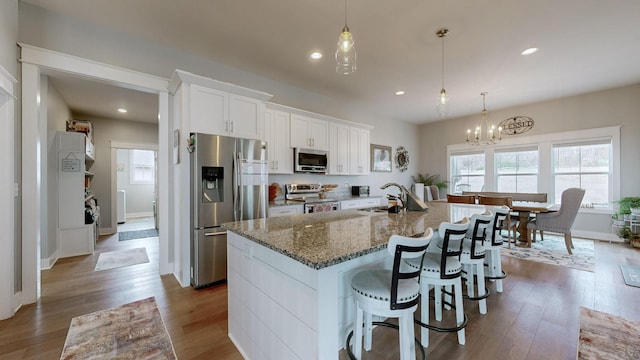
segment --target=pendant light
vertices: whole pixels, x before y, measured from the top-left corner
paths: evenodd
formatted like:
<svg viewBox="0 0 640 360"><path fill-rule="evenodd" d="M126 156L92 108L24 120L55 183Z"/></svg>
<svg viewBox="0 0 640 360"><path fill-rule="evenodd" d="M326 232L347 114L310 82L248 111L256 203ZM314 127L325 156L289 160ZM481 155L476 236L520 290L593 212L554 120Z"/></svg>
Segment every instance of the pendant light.
<svg viewBox="0 0 640 360"><path fill-rule="evenodd" d="M345 24L339 38L337 49L335 54L336 64L336 73L348 75L356 71L356 51L352 35L347 25L347 1L345 0Z"/></svg>
<svg viewBox="0 0 640 360"><path fill-rule="evenodd" d="M444 55L444 37L448 34L449 30L444 28L437 31L436 35L442 39L442 87L439 96L438 103L436 107L437 112L440 118L446 118L449 114L449 100L448 95L444 87L444 62L445 64Z"/></svg>
<svg viewBox="0 0 640 360"><path fill-rule="evenodd" d="M496 127L489 121L486 108L485 98L488 93L482 91L481 95L483 98L483 108L481 114L482 115L474 130L473 137L471 137L472 129L467 129L466 141L472 145L493 145L502 139L502 127Z"/></svg>

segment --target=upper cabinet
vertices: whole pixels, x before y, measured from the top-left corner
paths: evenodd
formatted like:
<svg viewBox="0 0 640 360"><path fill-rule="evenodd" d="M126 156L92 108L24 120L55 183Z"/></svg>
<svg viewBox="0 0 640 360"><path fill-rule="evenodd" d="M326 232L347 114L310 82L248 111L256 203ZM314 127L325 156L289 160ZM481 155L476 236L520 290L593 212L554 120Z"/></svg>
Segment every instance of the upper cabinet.
<svg viewBox="0 0 640 360"><path fill-rule="evenodd" d="M267 153L269 162L268 166L270 174L293 174L293 152L290 146L290 113L283 111L271 109L266 109L264 117L265 119L265 128L266 140L268 144Z"/></svg>
<svg viewBox="0 0 640 360"><path fill-rule="evenodd" d="M352 175L368 175L370 172L370 130L354 127L349 128L349 148L350 146L349 155L350 160L349 163L350 171Z"/></svg>
<svg viewBox="0 0 640 360"><path fill-rule="evenodd" d="M271 95L250 89L233 85L179 70L176 70L170 84L170 89L173 94L180 96L182 108L182 124L191 132L197 132L243 138L265 140L264 118L265 108L265 102Z"/></svg>
<svg viewBox="0 0 640 360"><path fill-rule="evenodd" d="M329 135L329 143L330 147L329 152L329 166L328 173L331 175L350 175L349 160L350 162L349 153L349 126L332 122L329 126L330 137Z"/></svg>
<svg viewBox="0 0 640 360"><path fill-rule="evenodd" d="M317 119L308 116L291 113L290 138L290 145L294 148L302 148L320 150L329 150L329 122L325 120Z"/></svg>

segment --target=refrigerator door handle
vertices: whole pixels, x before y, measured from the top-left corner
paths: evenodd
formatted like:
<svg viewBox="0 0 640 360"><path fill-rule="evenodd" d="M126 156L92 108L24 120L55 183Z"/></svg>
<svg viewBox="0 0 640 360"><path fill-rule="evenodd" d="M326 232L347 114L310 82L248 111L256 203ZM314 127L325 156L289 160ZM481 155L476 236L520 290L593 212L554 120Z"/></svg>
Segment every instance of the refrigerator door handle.
<svg viewBox="0 0 640 360"><path fill-rule="evenodd" d="M238 167L238 174L237 174L239 178L237 183L236 190L239 194L238 198L238 202L235 205L238 210L239 215L238 220L244 220L243 211L244 206L243 205L244 201L243 194L244 192L242 188L244 184L242 183L243 179L242 174L242 169ZM243 157L241 152L238 152L237 159L238 163L242 166L242 159Z"/></svg>
<svg viewBox="0 0 640 360"><path fill-rule="evenodd" d="M227 234L227 232L225 231L218 231L220 232L215 232L205 233L204 236L218 236Z"/></svg>

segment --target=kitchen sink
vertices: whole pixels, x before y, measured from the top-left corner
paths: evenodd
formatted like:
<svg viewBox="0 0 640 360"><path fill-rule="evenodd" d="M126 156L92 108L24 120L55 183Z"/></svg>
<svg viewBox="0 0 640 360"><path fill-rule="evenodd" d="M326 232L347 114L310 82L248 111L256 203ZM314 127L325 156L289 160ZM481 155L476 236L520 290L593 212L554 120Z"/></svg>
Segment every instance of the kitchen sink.
<svg viewBox="0 0 640 360"><path fill-rule="evenodd" d="M388 212L388 208L387 207L383 207L379 206L378 207L364 208L358 209L359 211L370 212L374 212L379 213L384 212Z"/></svg>

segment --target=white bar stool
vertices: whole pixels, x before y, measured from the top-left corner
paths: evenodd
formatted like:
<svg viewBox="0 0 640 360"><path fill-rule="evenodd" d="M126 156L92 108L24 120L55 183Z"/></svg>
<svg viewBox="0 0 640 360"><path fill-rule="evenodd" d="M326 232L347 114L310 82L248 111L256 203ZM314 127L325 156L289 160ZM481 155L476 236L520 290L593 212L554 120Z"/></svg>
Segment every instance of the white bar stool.
<svg viewBox="0 0 640 360"><path fill-rule="evenodd" d="M398 318L399 330L400 360L415 360L414 314L420 299L420 271L403 265L406 259L413 259L420 265L433 234L432 229L428 229L421 238L416 238L394 235L389 239L388 251L394 257L392 270L384 269L370 269L359 272L352 278L351 285L353 290L356 309L355 330L354 343L353 347L356 359L361 359L362 352L363 324L364 326L364 346L367 351L371 350L372 328L373 324L372 319L373 315Z"/></svg>

